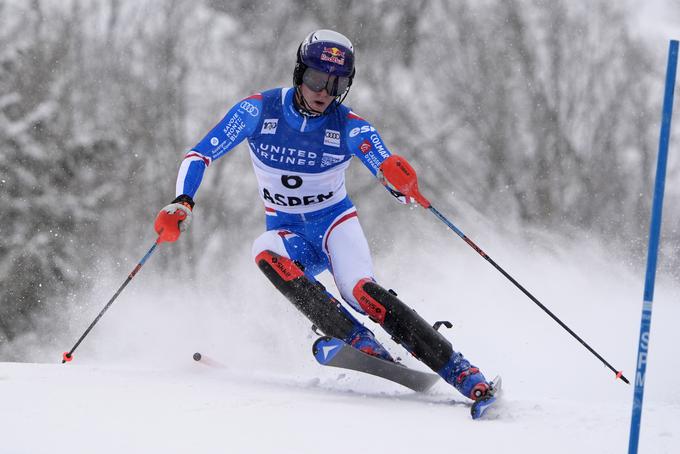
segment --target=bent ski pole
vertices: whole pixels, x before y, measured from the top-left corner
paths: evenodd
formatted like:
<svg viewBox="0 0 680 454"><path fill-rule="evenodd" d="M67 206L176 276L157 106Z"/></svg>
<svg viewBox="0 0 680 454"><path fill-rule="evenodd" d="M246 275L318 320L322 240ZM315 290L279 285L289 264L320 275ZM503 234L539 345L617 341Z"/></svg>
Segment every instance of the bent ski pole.
<svg viewBox="0 0 680 454"><path fill-rule="evenodd" d="M147 260L152 254L160 242L160 237L148 251L128 276L127 278L109 301L81 336L70 351L63 353L62 364L71 361L73 358L73 353L99 320L104 314L128 284L135 276Z"/></svg>
<svg viewBox="0 0 680 454"><path fill-rule="evenodd" d="M393 154L381 166L381 171L392 186L398 191L413 198L422 206L430 211L503 275L561 326L612 371L616 374L617 378L629 385L629 380L624 376L622 371L618 371L554 314L500 266L459 229L438 211L419 191L415 171L406 160Z"/></svg>

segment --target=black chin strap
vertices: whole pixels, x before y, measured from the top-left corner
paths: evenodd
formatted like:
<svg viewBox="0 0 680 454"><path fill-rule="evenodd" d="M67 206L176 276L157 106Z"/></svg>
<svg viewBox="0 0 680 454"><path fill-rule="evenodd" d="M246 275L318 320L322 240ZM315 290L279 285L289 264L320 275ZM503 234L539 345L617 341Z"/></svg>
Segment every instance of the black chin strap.
<svg viewBox="0 0 680 454"><path fill-rule="evenodd" d="M306 100L303 95L300 89L299 85L295 87L294 104L297 110L303 115L309 117L318 117L324 114L324 112L320 112L313 109Z"/></svg>

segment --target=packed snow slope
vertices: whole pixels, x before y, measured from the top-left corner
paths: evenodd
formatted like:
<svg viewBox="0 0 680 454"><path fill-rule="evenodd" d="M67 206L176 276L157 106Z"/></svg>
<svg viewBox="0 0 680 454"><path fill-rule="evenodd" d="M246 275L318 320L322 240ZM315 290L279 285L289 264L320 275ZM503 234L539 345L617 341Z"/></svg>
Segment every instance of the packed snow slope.
<svg viewBox="0 0 680 454"><path fill-rule="evenodd" d="M413 235L397 239L391 250L374 251L377 278L431 322L448 318L455 326L444 334L490 378L501 373L505 391L495 414L484 420L471 421L467 402L443 381L427 394L417 394L381 379L317 365L310 352L314 336L302 316L273 289L250 261L248 237L230 256L240 265L226 271L218 267L189 280L184 274L161 282L154 275L154 256L77 350L73 363L60 365L61 352L69 349L126 276L136 259L103 277L97 290L72 316L70 327L51 346L24 344L26 363L0 363L0 420L2 453L336 453L362 452L385 453L441 452L472 453L620 453L627 450L633 388L620 380L456 236L420 212L414 214ZM501 232L477 219L466 219L476 228L466 232L493 258L631 380L634 376L644 272L624 264L628 259L581 237L568 242L542 234L527 239L505 227ZM640 453L679 453L680 447L680 365L678 323L680 319L680 287L662 272L657 281L640 446ZM366 321L386 344L409 365L422 368L375 325ZM162 245L157 254L171 256L173 245ZM191 358L196 350L205 356L199 363ZM333 288L329 276L322 277L329 288Z"/></svg>

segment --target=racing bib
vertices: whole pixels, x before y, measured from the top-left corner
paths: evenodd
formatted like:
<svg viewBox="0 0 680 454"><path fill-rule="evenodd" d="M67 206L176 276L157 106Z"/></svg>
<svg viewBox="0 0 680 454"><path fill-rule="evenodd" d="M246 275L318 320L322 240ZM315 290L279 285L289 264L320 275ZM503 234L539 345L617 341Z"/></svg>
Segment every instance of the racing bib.
<svg viewBox="0 0 680 454"><path fill-rule="evenodd" d="M349 161L333 168L326 172L314 174L287 171L266 166L253 156L251 151L253 166L258 183L260 196L266 207L279 211L291 213L301 213L315 211L330 206L343 200L347 195L345 185L345 170L349 165Z"/></svg>

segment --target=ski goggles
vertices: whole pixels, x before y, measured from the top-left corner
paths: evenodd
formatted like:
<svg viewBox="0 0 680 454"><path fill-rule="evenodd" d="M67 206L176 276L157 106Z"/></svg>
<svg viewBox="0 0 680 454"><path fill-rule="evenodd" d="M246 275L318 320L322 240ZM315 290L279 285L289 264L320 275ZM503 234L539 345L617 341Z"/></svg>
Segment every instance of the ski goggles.
<svg viewBox="0 0 680 454"><path fill-rule="evenodd" d="M302 81L308 88L315 92L320 92L325 88L329 95L336 97L344 93L349 86L350 81L350 77L336 76L311 68L307 68L303 75Z"/></svg>

